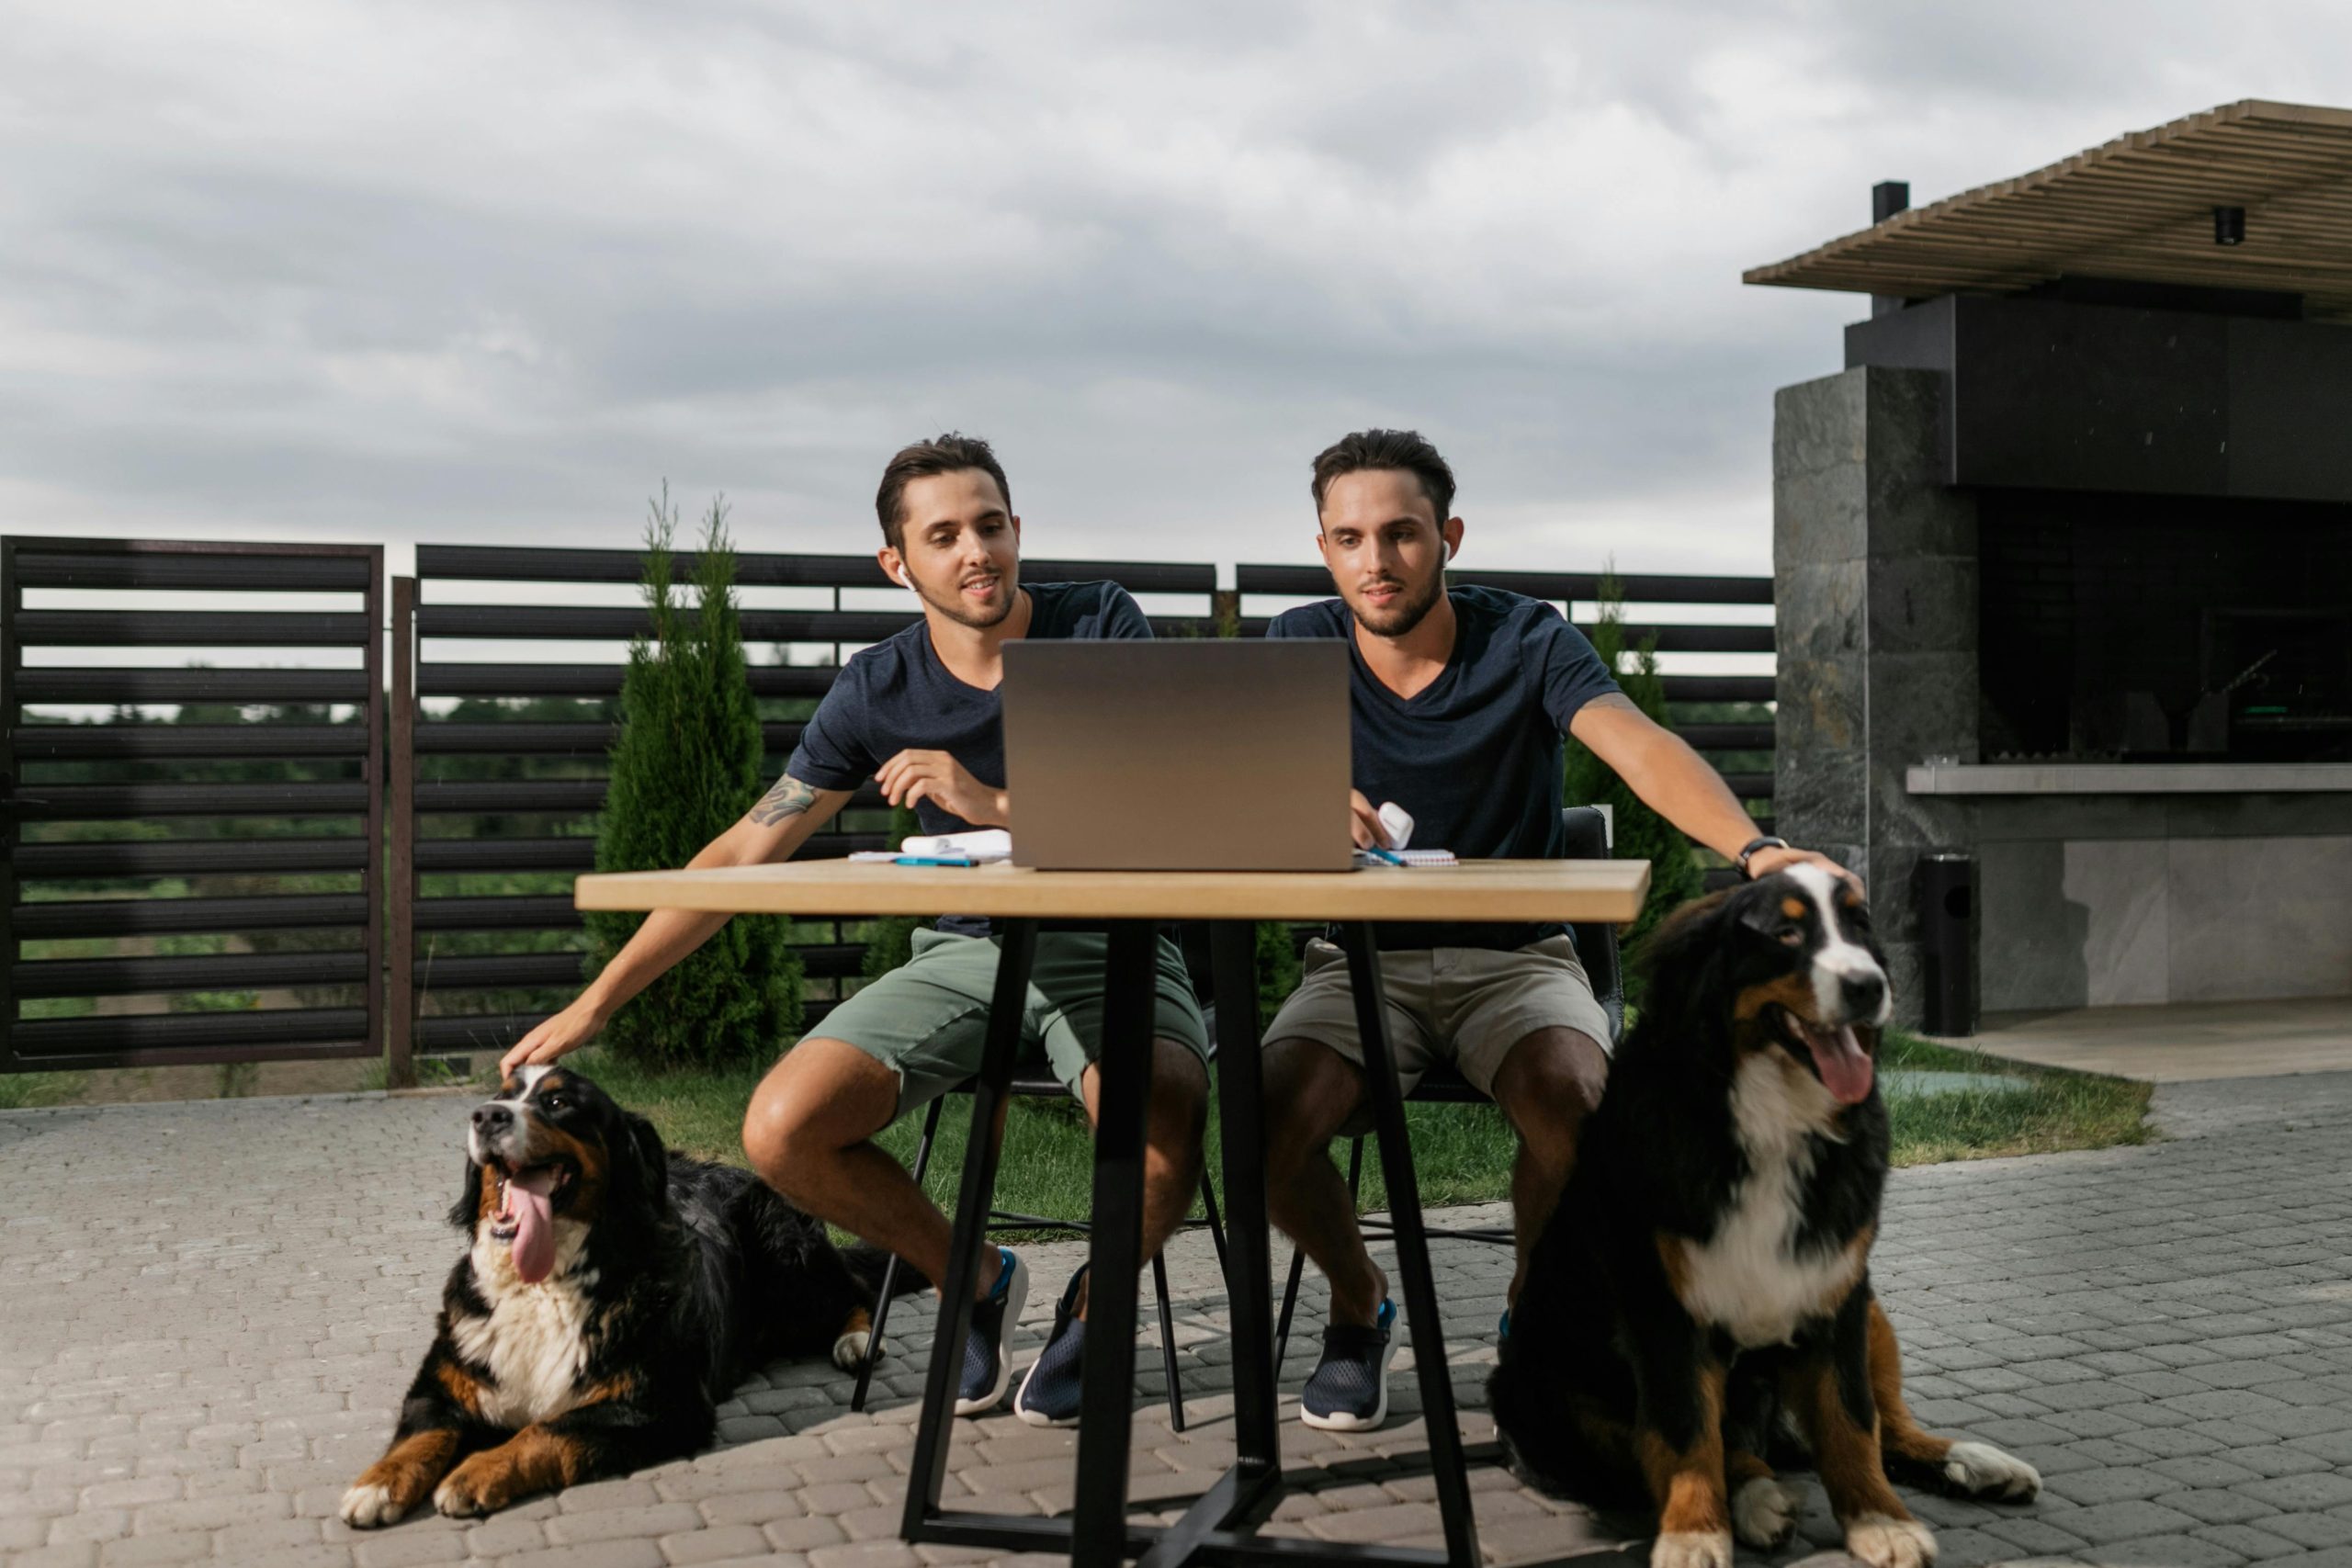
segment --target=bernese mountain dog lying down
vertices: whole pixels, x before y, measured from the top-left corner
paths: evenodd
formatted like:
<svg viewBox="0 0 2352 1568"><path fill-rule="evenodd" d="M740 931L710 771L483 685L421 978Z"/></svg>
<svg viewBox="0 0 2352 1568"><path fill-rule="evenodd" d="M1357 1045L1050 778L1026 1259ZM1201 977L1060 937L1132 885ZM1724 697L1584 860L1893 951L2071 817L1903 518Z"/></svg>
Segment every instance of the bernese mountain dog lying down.
<svg viewBox="0 0 2352 1568"><path fill-rule="evenodd" d="M1872 1294L1867 1267L1889 1164L1889 1121L1874 1078L1874 1050L1891 1009L1884 964L1859 894L1816 867L1800 866L1699 900L1668 918L1647 942L1648 1001L1612 1065L1606 1094L1585 1127L1574 1176L1535 1250L1489 1390L1492 1413L1522 1476L1606 1506L1647 1506L1659 1516L1652 1568L1729 1568L1735 1542L1777 1548L1793 1532L1801 1497L1776 1480L1765 1456L1795 1442L1810 1454L1851 1554L1876 1568L1919 1568L1934 1560L1935 1540L1890 1488L1889 1471L1965 1495L2021 1501L2038 1494L2039 1474L1997 1448L1928 1435L1905 1406L1895 1335Z"/></svg>
<svg viewBox="0 0 2352 1568"><path fill-rule="evenodd" d="M747 1373L777 1358L829 1352L837 1365L853 1369L866 1348L874 1288L860 1275L881 1258L837 1251L823 1227L747 1172L668 1154L654 1129L575 1070L526 1066L472 1112L464 1190L448 1217L472 1239L447 1282L436 1335L406 1395L390 1450L344 1495L341 1517L359 1528L392 1524L428 1498L446 1516L484 1515L524 1496L686 1455L712 1440L716 1406Z"/></svg>

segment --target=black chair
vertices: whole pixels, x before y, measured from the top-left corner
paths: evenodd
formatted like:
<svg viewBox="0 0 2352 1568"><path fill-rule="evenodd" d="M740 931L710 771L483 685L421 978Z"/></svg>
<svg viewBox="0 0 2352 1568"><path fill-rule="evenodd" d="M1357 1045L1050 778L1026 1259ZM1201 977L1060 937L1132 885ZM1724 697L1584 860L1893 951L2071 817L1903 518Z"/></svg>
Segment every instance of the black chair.
<svg viewBox="0 0 2352 1568"><path fill-rule="evenodd" d="M1170 1292L1163 1257L1155 1253L1151 1264L1171 1426L1179 1433L1185 1429ZM873 1316L867 1352L860 1363L851 1407L856 1413L865 1411L872 1374L882 1351L899 1260L894 1255L886 1264ZM1214 1043L1214 995L1206 929L1182 926L1177 931L1193 987ZM1060 1231L1084 1235L1091 1230L1088 1223L990 1209L986 1230ZM1013 1099L1066 1099L1069 1092L1046 1067L1016 1068L1008 1089ZM1200 1188L1205 1218L1185 1224L1207 1225L1222 1272L1225 1268L1226 1244L1215 1194L1204 1161ZM918 1184L922 1182L947 1095L930 1102L911 1173ZM969 1084L950 1092L956 1096L969 1093Z"/></svg>
<svg viewBox="0 0 2352 1568"><path fill-rule="evenodd" d="M1608 1017L1612 1046L1624 1029L1623 981L1615 925L1582 921L1570 926L1579 960ZM1579 859L1607 859L1610 854L1608 819L1599 808L1588 806L1565 808L1563 814L1566 857ZM1434 1103L1486 1103L1487 1099L1451 1067L1441 1065L1425 1073L1408 1100ZM1274 1365L1282 1366L1306 1259L1303 1253L1295 1247L1277 1323ZM1454 1229L1425 1227L1426 1235L1512 1247L1517 1240L1510 1229L1489 1227ZM1363 1160L1363 1135L1351 1139L1348 1181L1351 1199L1359 1198ZM1361 1227L1368 1240L1388 1235L1387 1225L1369 1221Z"/></svg>

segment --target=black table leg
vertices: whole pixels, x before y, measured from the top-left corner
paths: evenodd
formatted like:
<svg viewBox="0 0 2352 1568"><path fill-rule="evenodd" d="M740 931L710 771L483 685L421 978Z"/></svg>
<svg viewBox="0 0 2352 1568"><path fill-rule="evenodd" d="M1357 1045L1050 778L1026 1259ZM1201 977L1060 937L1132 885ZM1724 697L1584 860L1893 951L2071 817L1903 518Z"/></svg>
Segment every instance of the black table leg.
<svg viewBox="0 0 2352 1568"><path fill-rule="evenodd" d="M903 1538L922 1540L925 1520L939 1508L952 1435L953 1407L963 1362L962 1347L967 1337L1000 1152L994 1133L1018 1053L1024 1003L1035 955L1037 922L1031 919L997 921L1001 953L980 1068L974 1085L972 1122L954 1224L947 1280L938 1282L940 1302L902 1523Z"/></svg>
<svg viewBox="0 0 2352 1568"><path fill-rule="evenodd" d="M1279 1477L1277 1368L1273 1365L1270 1300L1270 1249L1265 1182L1261 1045L1257 1015L1256 928L1251 921L1220 921L1214 927L1212 958L1216 996L1226 1000L1216 1009L1218 1084L1227 1243L1226 1261L1234 1359L1237 1459L1243 1469Z"/></svg>
<svg viewBox="0 0 2352 1568"><path fill-rule="evenodd" d="M1373 925L1361 923L1340 926L1339 935L1348 961L1396 1250L1422 1401L1428 1445L1448 1558L1455 1568L1477 1568L1480 1559L1443 1335L1429 1257L1399 1081L1385 1026L1385 1005Z"/></svg>
<svg viewBox="0 0 2352 1568"><path fill-rule="evenodd" d="M1070 1555L1080 1568L1107 1568L1125 1560L1127 1546L1126 1501L1134 1386L1137 1282L1140 1270L1147 1123L1152 1073L1158 931L1151 921L1124 920L1110 924L1094 1145L1095 1159L1082 1400Z"/></svg>

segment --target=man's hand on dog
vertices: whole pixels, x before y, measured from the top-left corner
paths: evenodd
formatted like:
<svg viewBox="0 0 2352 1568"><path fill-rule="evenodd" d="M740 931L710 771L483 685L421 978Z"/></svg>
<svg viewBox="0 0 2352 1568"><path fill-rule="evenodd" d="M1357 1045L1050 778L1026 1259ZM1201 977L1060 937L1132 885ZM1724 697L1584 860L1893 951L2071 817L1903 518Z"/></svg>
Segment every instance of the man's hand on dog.
<svg viewBox="0 0 2352 1568"><path fill-rule="evenodd" d="M606 1021L584 997L536 1026L504 1055L499 1065L502 1079L525 1066L548 1064L591 1043Z"/></svg>
<svg viewBox="0 0 2352 1568"><path fill-rule="evenodd" d="M987 786L945 750L910 749L897 753L874 775L890 805L910 807L922 798L977 827L1009 826L1009 792Z"/></svg>
<svg viewBox="0 0 2352 1568"><path fill-rule="evenodd" d="M1866 893L1862 880L1856 874L1828 857L1818 852L1792 848L1769 847L1758 851L1749 858L1748 877L1755 880L1796 864L1814 864L1852 886L1858 895Z"/></svg>

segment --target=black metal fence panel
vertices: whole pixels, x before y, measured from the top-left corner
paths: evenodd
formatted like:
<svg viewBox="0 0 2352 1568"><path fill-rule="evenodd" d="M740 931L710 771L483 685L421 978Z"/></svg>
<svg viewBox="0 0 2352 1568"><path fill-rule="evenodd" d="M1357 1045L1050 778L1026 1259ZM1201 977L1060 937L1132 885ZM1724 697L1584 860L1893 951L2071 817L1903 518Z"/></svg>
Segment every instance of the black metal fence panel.
<svg viewBox="0 0 2352 1568"><path fill-rule="evenodd" d="M383 1048L382 950L383 563L381 547L10 536L0 540L0 1072L377 1055ZM235 668L111 661L119 650L233 650ZM326 608L244 608L234 599L254 592L330 598ZM175 595L227 595L227 607L189 608ZM287 668L281 660L304 658L345 668Z"/></svg>

